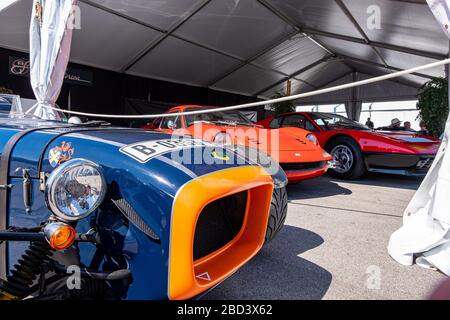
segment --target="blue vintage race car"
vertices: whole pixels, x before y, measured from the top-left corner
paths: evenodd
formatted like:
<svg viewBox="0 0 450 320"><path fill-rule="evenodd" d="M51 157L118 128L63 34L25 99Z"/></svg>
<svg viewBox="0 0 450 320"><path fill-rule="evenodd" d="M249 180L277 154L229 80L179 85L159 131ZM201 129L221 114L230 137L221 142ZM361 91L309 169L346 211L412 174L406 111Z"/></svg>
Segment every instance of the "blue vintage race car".
<svg viewBox="0 0 450 320"><path fill-rule="evenodd" d="M165 134L135 129L115 127L98 121L78 124L6 117L0 119L0 299L185 299L198 297L228 277L256 254L266 241L271 240L283 225L287 210L286 177L281 169L272 172L258 165L247 150L230 149L184 137L175 138Z"/></svg>

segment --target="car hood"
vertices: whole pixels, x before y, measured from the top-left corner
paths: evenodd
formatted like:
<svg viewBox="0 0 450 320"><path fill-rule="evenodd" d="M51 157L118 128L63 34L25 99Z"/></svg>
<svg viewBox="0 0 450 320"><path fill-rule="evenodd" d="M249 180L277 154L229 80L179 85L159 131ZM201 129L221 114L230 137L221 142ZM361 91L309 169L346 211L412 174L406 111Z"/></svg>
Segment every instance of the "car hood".
<svg viewBox="0 0 450 320"><path fill-rule="evenodd" d="M375 138L374 136L378 137L379 141L384 143L387 146L391 146L399 150L398 152L414 153L425 154L436 154L440 145L441 141L432 137L423 135L416 133L412 132L386 131L373 131L366 134L366 138Z"/></svg>
<svg viewBox="0 0 450 320"><path fill-rule="evenodd" d="M204 152L203 157L199 163L188 159L182 164L180 159L172 160L170 151L150 158L139 158L135 154L128 152L127 146L131 146L137 143L146 142L158 142L170 140L171 136L167 134L137 129L113 127L79 127L61 125L58 128L34 131L26 135L15 145L10 162L10 176L21 177L21 168L28 168L32 178L38 178L40 170L50 174L57 165L51 161L52 149L61 152L65 160L73 158L85 158L96 162L107 168L124 168L124 171L138 171L146 175L161 178L161 172L169 167L183 176L187 179L220 170L237 166L237 164L227 163L218 164L211 152ZM18 128L0 128L3 132L0 136L0 154L7 140L22 130ZM205 149L210 147L198 145L194 148L189 148L194 154L194 149ZM184 140L197 141L185 137ZM212 162L206 166L205 162ZM175 189L180 186L174 186Z"/></svg>
<svg viewBox="0 0 450 320"><path fill-rule="evenodd" d="M432 137L419 134L411 132L385 131L376 132L376 134L390 140L401 144L411 148L421 153L428 153L432 154L436 153L439 147L441 141Z"/></svg>
<svg viewBox="0 0 450 320"><path fill-rule="evenodd" d="M269 151L315 151L321 148L317 145L310 142L305 136L311 132L297 128L266 129L259 126L222 126L206 124L199 124L195 126L202 126L201 129L194 128L194 132L198 132L204 135L206 130L211 130L219 132L225 132L231 135L235 144L243 145L261 150L270 153ZM195 138L201 138L207 140L207 138L198 136L194 133ZM215 137L214 133L210 136Z"/></svg>
<svg viewBox="0 0 450 320"><path fill-rule="evenodd" d="M389 131L388 131L377 131L376 133L380 135L390 137L390 138L405 142L431 143L435 143L440 141L430 136L427 136L412 132Z"/></svg>

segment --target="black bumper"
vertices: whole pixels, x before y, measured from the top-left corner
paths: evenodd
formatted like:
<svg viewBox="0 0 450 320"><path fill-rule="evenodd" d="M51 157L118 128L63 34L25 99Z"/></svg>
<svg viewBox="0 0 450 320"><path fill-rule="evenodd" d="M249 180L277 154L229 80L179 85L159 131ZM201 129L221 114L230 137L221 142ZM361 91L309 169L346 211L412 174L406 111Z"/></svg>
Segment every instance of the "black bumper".
<svg viewBox="0 0 450 320"><path fill-rule="evenodd" d="M324 168L327 163L327 161L321 161L317 162L309 162L289 163L279 163L280 167L286 172L293 171L311 171L318 170Z"/></svg>
<svg viewBox="0 0 450 320"><path fill-rule="evenodd" d="M411 176L424 176L428 171L435 157L435 154L425 155L397 154L387 153L367 153L363 153L366 166L369 172L373 172L402 175Z"/></svg>

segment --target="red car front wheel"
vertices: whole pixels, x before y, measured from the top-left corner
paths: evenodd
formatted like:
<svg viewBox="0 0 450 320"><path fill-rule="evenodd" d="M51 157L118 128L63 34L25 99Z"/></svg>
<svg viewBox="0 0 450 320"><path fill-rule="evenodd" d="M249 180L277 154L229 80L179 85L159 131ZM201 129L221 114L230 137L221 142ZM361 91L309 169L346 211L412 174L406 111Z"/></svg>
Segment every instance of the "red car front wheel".
<svg viewBox="0 0 450 320"><path fill-rule="evenodd" d="M336 164L335 167L329 170L330 175L336 178L341 179L356 179L362 176L366 172L366 168L362 154L360 149L358 145L351 138L340 137L333 140L327 145L326 149L332 156Z"/></svg>

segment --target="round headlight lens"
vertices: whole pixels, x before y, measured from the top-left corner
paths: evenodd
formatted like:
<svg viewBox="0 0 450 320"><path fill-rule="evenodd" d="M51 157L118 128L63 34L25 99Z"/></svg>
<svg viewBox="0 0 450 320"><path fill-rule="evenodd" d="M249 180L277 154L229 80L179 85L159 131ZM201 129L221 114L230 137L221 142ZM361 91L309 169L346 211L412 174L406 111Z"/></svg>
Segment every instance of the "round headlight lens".
<svg viewBox="0 0 450 320"><path fill-rule="evenodd" d="M311 142L312 142L312 143L317 145L318 143L317 137L313 134L311 133L307 135L306 134L306 138Z"/></svg>
<svg viewBox="0 0 450 320"><path fill-rule="evenodd" d="M47 181L46 185L45 196L48 207L55 215L64 220L69 221L76 221L85 218L99 207L105 197L106 189L106 182L101 168L93 162L82 159L75 159L65 162L53 171Z"/></svg>

